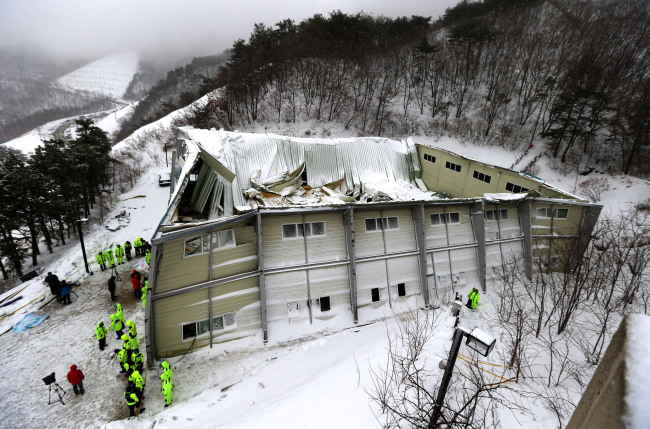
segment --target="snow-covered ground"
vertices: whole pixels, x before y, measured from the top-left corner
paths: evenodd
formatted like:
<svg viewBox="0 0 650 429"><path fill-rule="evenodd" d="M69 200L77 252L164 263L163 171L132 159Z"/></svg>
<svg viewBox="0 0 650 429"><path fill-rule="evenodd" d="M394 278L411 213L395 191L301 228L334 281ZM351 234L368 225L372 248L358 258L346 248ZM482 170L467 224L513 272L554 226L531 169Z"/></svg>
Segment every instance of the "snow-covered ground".
<svg viewBox="0 0 650 429"><path fill-rule="evenodd" d="M97 250L141 236L149 239L167 204L170 189L157 187L157 174L165 169L163 165L153 165L130 192L121 196L104 225L92 225L84 236L90 263L96 274L85 276L79 243L75 241L56 249L55 256L43 258L44 272L53 271L62 279L81 279L81 286L74 288L73 305L65 306L53 301L42 279L35 279L0 296L0 301L16 291L22 299L2 309L7 314L24 306L13 315L0 320L0 332L5 332L29 311L50 316L42 325L21 334L10 331L0 336L2 373L0 407L4 412L0 427L123 428L208 428L329 428L334 427L373 428L379 426L380 410L369 399L368 391L373 388L370 369L386 362L387 335L396 329L396 319L390 316L387 321L289 342L264 344L256 337L198 350L185 356L169 359L174 369L174 403L164 409L157 369L147 374L145 409L137 420L124 420L128 414L123 394L126 383L110 350L118 347L114 333L108 332L109 348L100 353L93 333L98 320L109 321L108 317L115 309L105 285L110 273L97 271L94 256ZM602 202L607 210L618 211L627 204L645 199L650 193L650 183L646 180L606 176L613 189L604 193ZM502 149L461 144L454 140L414 137L415 141L438 146L482 161L508 167L514 163L518 154ZM141 258L119 267L122 280L118 286L119 301L124 307L126 318L136 321L140 344L144 344L143 310L140 300L133 297L129 281L130 270L144 268ZM531 401L532 414L499 416L502 427L544 428L556 426L557 418L541 404ZM426 349L433 363L446 356L451 343L453 320L443 307L439 328ZM48 389L40 379L55 371L58 383L66 390L65 404L47 405ZM553 172L543 164L540 175L554 185L573 192L579 180L575 174L565 176ZM86 375L84 397L76 397L65 377L71 364L76 364ZM130 221L112 233L106 226L121 223L115 216L124 211L128 212ZM476 317L463 322L469 327L488 327L480 311ZM486 310L490 306L492 297L488 291L480 300ZM114 148L117 152L129 145L129 139ZM499 352L487 359L499 364ZM158 123L169 123L171 115Z"/></svg>
<svg viewBox="0 0 650 429"><path fill-rule="evenodd" d="M105 57L84 66L58 79L57 83L62 86L77 90L81 90L103 94L115 99L120 99L125 93L137 70L138 66L139 57L137 53L123 53Z"/></svg>

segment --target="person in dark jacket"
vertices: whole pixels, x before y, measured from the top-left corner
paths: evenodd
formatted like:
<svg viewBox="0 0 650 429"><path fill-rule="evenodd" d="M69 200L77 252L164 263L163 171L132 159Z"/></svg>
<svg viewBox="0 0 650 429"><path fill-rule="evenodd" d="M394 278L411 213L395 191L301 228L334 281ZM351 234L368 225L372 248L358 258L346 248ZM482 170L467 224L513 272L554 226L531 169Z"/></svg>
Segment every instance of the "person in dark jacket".
<svg viewBox="0 0 650 429"><path fill-rule="evenodd" d="M130 261L131 259L131 252L133 247L130 241L127 240L124 245L124 249L127 261Z"/></svg>
<svg viewBox="0 0 650 429"><path fill-rule="evenodd" d="M44 281L49 285L52 295L56 296L57 301L60 302L62 301L61 292L61 284L57 276L49 272Z"/></svg>
<svg viewBox="0 0 650 429"><path fill-rule="evenodd" d="M113 274L108 281L108 288L111 294L111 299L112 301L116 301L117 297L115 294L116 286L116 281L115 283L116 278Z"/></svg>
<svg viewBox="0 0 650 429"><path fill-rule="evenodd" d="M76 365L72 365L70 368L70 372L66 375L69 382L73 385L73 389L76 395L80 394L84 394L83 380L85 377L82 371L78 369Z"/></svg>
<svg viewBox="0 0 650 429"><path fill-rule="evenodd" d="M64 280L61 283L61 292L62 300L63 304L71 304L71 300L70 296L71 290L71 285L69 284Z"/></svg>

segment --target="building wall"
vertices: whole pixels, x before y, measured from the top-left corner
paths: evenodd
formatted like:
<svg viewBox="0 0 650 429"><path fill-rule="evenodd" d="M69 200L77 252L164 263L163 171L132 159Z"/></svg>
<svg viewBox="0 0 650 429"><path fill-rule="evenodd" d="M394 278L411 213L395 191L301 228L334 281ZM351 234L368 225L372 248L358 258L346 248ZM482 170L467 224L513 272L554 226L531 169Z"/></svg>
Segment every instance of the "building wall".
<svg viewBox="0 0 650 429"><path fill-rule="evenodd" d="M264 258L261 273L257 252L258 234L252 220L212 229L207 234L230 229L234 231L236 246L212 251L212 278L208 278L208 254L182 258L185 238L164 242L158 284L154 293L172 292L186 286L233 277L233 281L203 289L154 300L154 310L157 354L167 356L182 353L189 347L188 341L182 341L182 324L209 318L208 290L212 291L212 317L236 312L236 326L231 330L213 331L213 344L264 329L258 275L264 275L266 322L291 326L300 323L302 333L322 329L322 324L336 317L346 317L337 327L351 322L350 260L348 256L342 209L326 212L261 212L261 246ZM446 205L432 204L423 206L425 249L419 250L415 230L413 206L361 209L355 208L353 214L358 322L365 323L405 309L404 304L423 306L420 272L420 256L425 255L427 283L431 296L442 295L450 299L457 290L464 294L470 287L479 287L479 253L483 247L477 240L469 204L453 203ZM485 249L486 273L488 279L493 278L503 261L523 262L523 233L516 203L485 204L485 210L493 210L503 218L502 210L507 210L507 219L485 219L486 240ZM582 208L578 205L537 203L532 204L532 232L577 234ZM325 235L283 239L282 224L303 224L324 221ZM550 224L548 219L535 218L535 208L569 208L567 219ZM533 257L539 258L547 248L548 235L533 237ZM397 218L399 227L382 229L382 218ZM379 219L379 229L366 231L366 219ZM209 334L197 337L195 347L210 344ZM329 297L331 310L321 311L322 297ZM570 236L558 235L554 240L575 240ZM431 215L437 216L438 223L431 222ZM269 338L275 336L271 328Z"/></svg>
<svg viewBox="0 0 650 429"><path fill-rule="evenodd" d="M445 193L453 198L467 198L480 197L487 193L505 193L510 192L506 187L508 182L538 192L540 196L548 198L576 199L571 195L545 185L541 182L511 170L490 165L468 159L447 151L426 146L417 145L418 154L422 171L422 179L429 190ZM474 171L490 176L490 183L474 178ZM448 161L460 167L460 172L446 167ZM435 164L430 161L431 157L435 157Z"/></svg>

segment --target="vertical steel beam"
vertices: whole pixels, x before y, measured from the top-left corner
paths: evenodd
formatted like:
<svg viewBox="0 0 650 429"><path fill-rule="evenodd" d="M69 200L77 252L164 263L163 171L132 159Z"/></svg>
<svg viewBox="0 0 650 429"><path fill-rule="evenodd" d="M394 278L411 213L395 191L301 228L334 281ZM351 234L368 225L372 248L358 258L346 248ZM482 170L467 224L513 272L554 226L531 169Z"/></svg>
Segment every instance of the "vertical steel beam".
<svg viewBox="0 0 650 429"><path fill-rule="evenodd" d="M350 300L354 324L358 323L358 302L357 289L356 266L355 240L354 221L354 211L353 207L351 207L343 213L343 219L346 241L347 254L349 262L348 266L349 270Z"/></svg>
<svg viewBox="0 0 650 429"><path fill-rule="evenodd" d="M599 216L603 206L589 206L587 207L583 207L582 217L579 229L579 236L575 243L566 268L571 271L575 269L580 259L584 253L587 247Z"/></svg>
<svg viewBox="0 0 650 429"><path fill-rule="evenodd" d="M525 274L528 279L532 279L532 215L531 200L525 197L517 206L522 234L524 238L523 243L523 254Z"/></svg>
<svg viewBox="0 0 650 429"><path fill-rule="evenodd" d="M262 228L262 215L258 212L256 216L256 224L257 246L258 268L260 272L259 278L260 300L261 320L263 335L263 340L265 344L268 340L266 302L265 281L264 262Z"/></svg>
<svg viewBox="0 0 650 429"><path fill-rule="evenodd" d="M475 237L477 244L477 260L479 279L479 283L483 292L486 292L486 242L485 231L484 208L484 204L482 200L473 203L470 207L470 214Z"/></svg>
<svg viewBox="0 0 650 429"><path fill-rule="evenodd" d="M426 238L426 230L424 220L424 205L421 203L412 207L412 214L414 225L416 241L418 252L419 271L422 294L426 306L430 305L427 277Z"/></svg>
<svg viewBox="0 0 650 429"><path fill-rule="evenodd" d="M213 329L212 322L213 324L212 301L212 287L208 287L208 302L209 328L210 344L210 348L214 347L213 346ZM212 281L213 250L213 233L216 237L216 231L209 231L210 242L209 243L209 266L208 281Z"/></svg>
<svg viewBox="0 0 650 429"><path fill-rule="evenodd" d="M311 295L310 284L309 269L305 269L306 280L307 292L308 304L310 325L313 323L313 313ZM308 264L308 248L306 228L305 215L303 214L301 218L303 229L303 243L304 251L305 263Z"/></svg>
<svg viewBox="0 0 650 429"><path fill-rule="evenodd" d="M158 356L156 346L156 316L154 308L154 303L152 296L156 293L158 273L159 269L163 243L152 246L151 255L151 260L153 264L148 275L147 294L145 301L144 317L145 329L145 352L147 360L147 367L151 369L154 361Z"/></svg>

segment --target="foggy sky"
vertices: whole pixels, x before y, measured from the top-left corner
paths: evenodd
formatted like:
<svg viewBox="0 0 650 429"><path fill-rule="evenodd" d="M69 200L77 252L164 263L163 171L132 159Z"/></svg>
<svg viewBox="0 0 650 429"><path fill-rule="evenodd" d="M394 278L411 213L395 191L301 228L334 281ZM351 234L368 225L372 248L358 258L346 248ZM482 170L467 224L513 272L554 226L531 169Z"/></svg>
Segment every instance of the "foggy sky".
<svg viewBox="0 0 650 429"><path fill-rule="evenodd" d="M432 16L434 20L443 14L445 9L460 0L206 0L0 0L0 47L41 55L57 60L96 58L113 53L135 51L146 54L161 52L171 55L187 54L194 55L216 54L232 46L233 41L239 38L248 39L255 23L260 22L270 26L288 17L298 22L317 13L327 16L333 9L352 14L363 11L376 16L383 15L389 17L418 15Z"/></svg>

